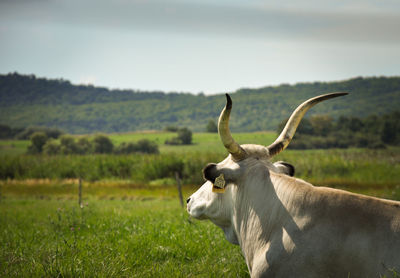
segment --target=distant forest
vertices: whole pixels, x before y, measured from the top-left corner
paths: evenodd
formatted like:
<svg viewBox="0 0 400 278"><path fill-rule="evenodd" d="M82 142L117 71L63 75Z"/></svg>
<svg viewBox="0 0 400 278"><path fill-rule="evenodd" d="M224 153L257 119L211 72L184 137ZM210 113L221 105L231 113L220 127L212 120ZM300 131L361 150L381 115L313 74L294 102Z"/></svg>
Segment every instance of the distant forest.
<svg viewBox="0 0 400 278"><path fill-rule="evenodd" d="M68 133L81 134L100 132L123 132L143 130L161 130L168 126L187 127L194 131L204 131L210 119L216 121L225 103L225 95L206 96L202 94L151 92L128 90L115 90L87 85L74 85L63 79L52 80L29 75L21 75L16 72L0 76L0 123L15 128L24 128L30 126L41 126L61 129ZM341 116L364 118L373 115L379 116L400 110L400 77L377 77L365 78L361 77L339 82L318 82L264 87L256 89L240 89L231 93L234 106L230 125L233 132L245 132L267 130L276 130L277 126L304 100L317 95L338 91L349 92L350 95L325 102L311 109L308 115L328 115L336 120Z"/></svg>

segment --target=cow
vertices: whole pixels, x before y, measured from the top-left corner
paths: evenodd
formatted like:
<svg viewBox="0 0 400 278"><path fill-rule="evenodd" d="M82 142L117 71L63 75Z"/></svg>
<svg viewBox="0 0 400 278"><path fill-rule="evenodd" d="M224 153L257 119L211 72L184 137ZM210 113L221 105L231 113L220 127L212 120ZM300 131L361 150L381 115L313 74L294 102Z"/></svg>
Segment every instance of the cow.
<svg viewBox="0 0 400 278"><path fill-rule="evenodd" d="M210 163L202 170L205 182L198 190L187 199L187 210L190 216L197 219L208 219L223 230L226 239L233 244L240 245L251 277L380 277L400 274L400 202L377 198L326 187L317 187L303 180L293 177L294 167L284 162L271 163L271 158L285 149L295 134L296 129L307 110L319 102L347 94L345 93L332 93L311 98L300 105L292 114L278 138L269 146L250 144L239 145L232 137L228 126L232 103L230 96L226 94L227 102L219 117L218 128L221 141L229 153L225 159L217 164Z"/></svg>

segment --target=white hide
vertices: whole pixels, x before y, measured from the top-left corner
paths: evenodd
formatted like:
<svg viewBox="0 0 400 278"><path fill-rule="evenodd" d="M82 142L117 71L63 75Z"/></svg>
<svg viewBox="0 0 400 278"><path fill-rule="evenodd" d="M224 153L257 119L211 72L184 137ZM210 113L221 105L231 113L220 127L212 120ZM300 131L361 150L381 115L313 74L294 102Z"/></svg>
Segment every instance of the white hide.
<svg viewBox="0 0 400 278"><path fill-rule="evenodd" d="M227 185L224 193L212 193L212 182L207 181L189 199L187 210L192 217L199 219L209 219L223 230L226 238L229 242L240 245L252 277L379 277L384 274L391 278L391 269L395 268L400 274L400 202L390 201L323 187L315 187L304 181L280 173L282 169L273 165L269 160L264 147L255 145L241 145L248 155L244 160L237 162L233 161L230 155L223 161L216 165L215 169L226 177Z"/></svg>

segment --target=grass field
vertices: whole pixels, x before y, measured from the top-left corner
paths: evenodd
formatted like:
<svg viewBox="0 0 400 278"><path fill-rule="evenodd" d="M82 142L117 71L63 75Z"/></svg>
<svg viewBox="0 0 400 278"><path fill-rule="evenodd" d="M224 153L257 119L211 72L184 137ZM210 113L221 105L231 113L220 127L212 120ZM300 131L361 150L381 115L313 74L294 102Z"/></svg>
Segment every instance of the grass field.
<svg viewBox="0 0 400 278"><path fill-rule="evenodd" d="M110 134L115 145L145 138L158 142L161 155L85 155L63 156L25 155L29 141L0 141L0 277L248 277L247 268L239 248L230 244L224 239L222 231L211 223L189 219L188 215L180 206L173 174L177 171L181 172L184 184L183 189L184 199L189 196L202 184L201 169L209 162L218 162L226 156L226 152L219 139L217 134L197 133L193 135L194 144L187 146L168 146L163 144L165 139L173 137L175 133L147 133ZM334 150L287 150L273 159L287 161L296 167L296 176L319 186L326 185L351 191L400 201L400 148L389 148L382 150L356 149ZM276 138L273 132L235 134L235 139L240 143L253 143L267 145ZM83 178L84 208L78 207L78 176Z"/></svg>
<svg viewBox="0 0 400 278"><path fill-rule="evenodd" d="M187 213L183 211L175 200L127 201L86 200L83 210L72 201L66 201L22 199L7 199L0 201L0 277L248 277L247 268L238 247L230 244L223 238L223 232L209 222L194 221L188 218Z"/></svg>
<svg viewBox="0 0 400 278"><path fill-rule="evenodd" d="M194 143L190 145L173 146L164 144L165 140L176 136L176 133L162 132L148 132L145 133L112 134L110 137L115 145L117 145L123 142L134 142L144 138L154 141L158 144L161 153L171 153L206 152L214 151L225 155L226 151L223 146L217 133L194 133L192 138ZM254 133L235 133L235 139L241 144L245 143L262 144L266 145L271 143L275 140L276 134L273 132L256 132Z"/></svg>
<svg viewBox="0 0 400 278"><path fill-rule="evenodd" d="M206 152L213 151L221 154L225 154L225 150L217 134L215 133L194 133L192 138L193 144L191 145L183 145L179 146L167 145L164 144L166 140L175 137L177 133L169 132L161 132L150 131L146 132L120 133L109 134L109 136L115 146L117 146L123 142L136 142L142 139L147 139L156 142L161 153L177 153L200 152ZM254 133L235 133L235 139L240 143L247 143L262 144L266 145L273 142L275 140L276 134L272 132L256 132ZM21 154L26 153L27 147L30 143L29 140L0 140L0 155Z"/></svg>

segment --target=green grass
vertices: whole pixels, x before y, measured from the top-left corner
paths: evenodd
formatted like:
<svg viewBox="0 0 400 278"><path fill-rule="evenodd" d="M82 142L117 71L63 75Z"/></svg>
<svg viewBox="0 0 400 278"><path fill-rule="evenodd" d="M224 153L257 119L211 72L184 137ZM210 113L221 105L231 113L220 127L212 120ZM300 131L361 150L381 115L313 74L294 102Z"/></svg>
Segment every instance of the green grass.
<svg viewBox="0 0 400 278"><path fill-rule="evenodd" d="M201 152L208 152L212 151L221 154L225 154L226 150L221 143L218 133L194 133L192 138L193 144L189 145L173 146L164 144L165 140L175 137L177 133L165 132L134 132L136 133L114 134L110 134L110 138L115 145L118 145L123 142L135 142L141 139L148 139L157 143L161 153L178 153ZM267 145L273 142L276 138L276 134L273 132L255 132L253 133L235 133L235 139L241 144L245 143L262 144Z"/></svg>
<svg viewBox="0 0 400 278"><path fill-rule="evenodd" d="M215 152L221 154L225 154L226 152L221 142L217 133L193 133L193 144L189 145L173 146L164 144L166 140L177 136L176 133L170 132L163 132L149 131L147 132L119 133L108 134L114 145L117 146L123 142L136 142L142 139L147 139L156 142L161 153L177 153L200 152ZM272 132L255 132L253 133L235 133L235 139L240 143L250 143L267 145L275 140L276 134ZM25 153L30 142L29 140L0 140L0 155L10 155L14 154L17 155Z"/></svg>
<svg viewBox="0 0 400 278"><path fill-rule="evenodd" d="M28 145L30 144L30 140L0 140L0 154L7 155L17 155L26 153Z"/></svg>
<svg viewBox="0 0 400 278"><path fill-rule="evenodd" d="M227 154L211 152L190 152L185 154L168 153L157 155L75 155L69 156L59 155L55 156L35 155L18 155L0 156L0 179L4 180L11 179L66 179L82 177L85 181L108 180L128 180L133 184L173 184L174 175L176 171L181 173L185 184L199 185L203 182L201 170L208 162L220 162ZM400 185L400 152L398 148L383 150L354 149L338 150L311 150L295 151L287 150L273 159L276 160L284 160L294 165L296 169L296 176L317 185L327 185L335 187L385 187L392 188Z"/></svg>
<svg viewBox="0 0 400 278"><path fill-rule="evenodd" d="M169 200L173 199L177 200L178 196L177 186L175 180L167 181L163 184L157 184L139 185L125 180L117 180L115 181L100 181L94 182L82 181L82 187L83 197L91 199L124 200L147 200L156 198ZM79 181L74 179L67 180L18 180L0 181L0 194L9 198L30 198L52 200L77 200L78 192L78 187ZM184 185L182 188L184 199L190 196L198 187L194 186Z"/></svg>
<svg viewBox="0 0 400 278"><path fill-rule="evenodd" d="M222 231L210 222L191 221L175 200L129 201L120 201L88 200L82 210L72 201L56 201L6 198L0 201L0 277L7 277L248 277L247 268L239 248L230 244L224 239Z"/></svg>
<svg viewBox="0 0 400 278"><path fill-rule="evenodd" d="M384 184L393 185L400 185L400 150L399 148L390 148L383 150L359 149L341 149L319 150L287 150L278 155L276 159L281 159L293 164L296 168L296 176L320 185L321 181L328 185L358 185L375 186Z"/></svg>

